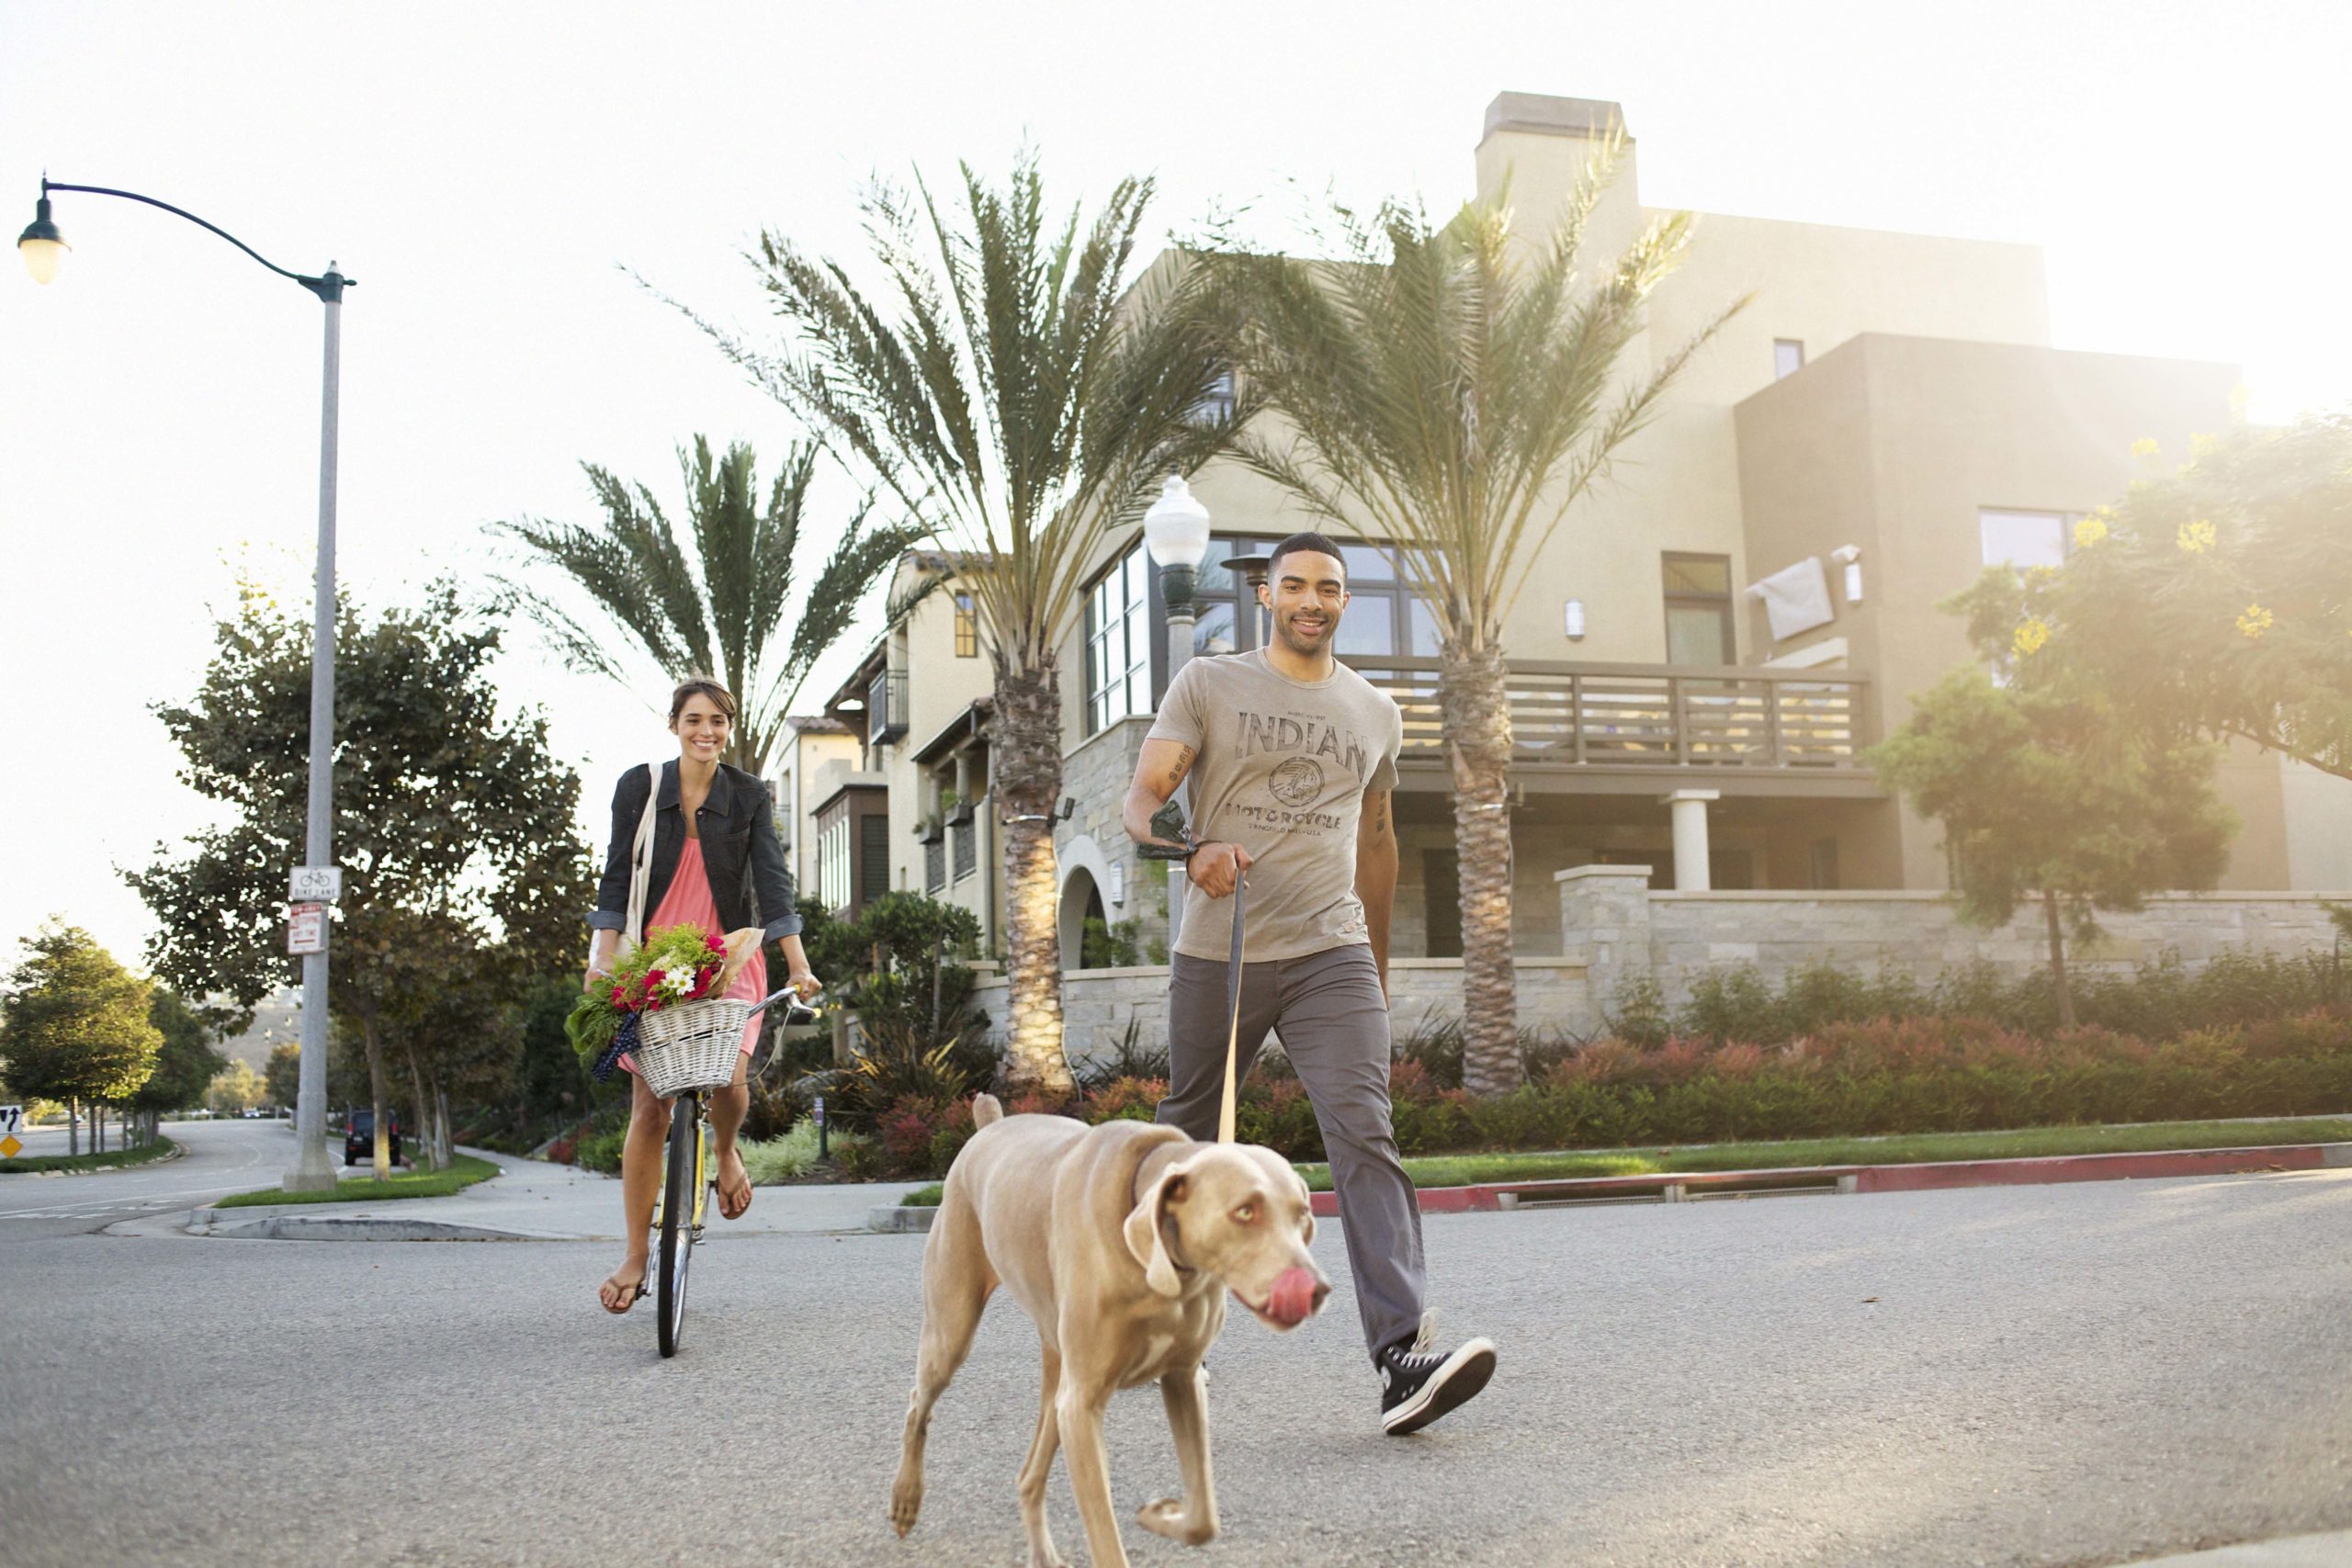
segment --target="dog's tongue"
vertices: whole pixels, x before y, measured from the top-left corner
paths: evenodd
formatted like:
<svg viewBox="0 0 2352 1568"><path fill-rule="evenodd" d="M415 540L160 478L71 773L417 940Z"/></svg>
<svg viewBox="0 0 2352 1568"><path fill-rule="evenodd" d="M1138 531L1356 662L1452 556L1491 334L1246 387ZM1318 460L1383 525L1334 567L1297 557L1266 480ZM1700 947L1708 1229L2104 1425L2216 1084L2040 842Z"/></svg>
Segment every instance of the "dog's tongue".
<svg viewBox="0 0 2352 1568"><path fill-rule="evenodd" d="M1303 1267L1293 1267L1276 1279L1269 1297L1268 1314L1286 1325L1295 1325L1309 1316L1314 1309L1317 1283L1314 1272Z"/></svg>

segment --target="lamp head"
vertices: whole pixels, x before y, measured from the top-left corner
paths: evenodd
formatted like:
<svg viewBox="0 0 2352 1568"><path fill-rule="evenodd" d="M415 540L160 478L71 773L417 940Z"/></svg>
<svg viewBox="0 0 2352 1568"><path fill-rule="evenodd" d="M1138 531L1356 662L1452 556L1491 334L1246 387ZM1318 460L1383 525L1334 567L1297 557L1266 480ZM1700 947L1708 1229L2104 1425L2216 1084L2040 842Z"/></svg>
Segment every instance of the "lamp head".
<svg viewBox="0 0 2352 1568"><path fill-rule="evenodd" d="M1146 513L1143 521L1147 548L1153 561L1163 568L1196 569L1204 558L1210 542L1210 520L1208 511L1193 496L1184 479L1172 472L1164 481L1161 495Z"/></svg>
<svg viewBox="0 0 2352 1568"><path fill-rule="evenodd" d="M28 272L36 282L45 285L53 281L63 254L69 248L51 217L51 200L45 194L38 200L36 220L19 235L18 247Z"/></svg>

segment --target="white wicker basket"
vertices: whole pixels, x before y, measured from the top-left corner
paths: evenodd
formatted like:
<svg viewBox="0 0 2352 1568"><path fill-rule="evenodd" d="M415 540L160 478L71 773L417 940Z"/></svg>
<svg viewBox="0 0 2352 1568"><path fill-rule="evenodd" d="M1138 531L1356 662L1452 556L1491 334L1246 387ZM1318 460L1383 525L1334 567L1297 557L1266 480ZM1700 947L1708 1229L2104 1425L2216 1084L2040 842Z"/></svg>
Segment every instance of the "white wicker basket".
<svg viewBox="0 0 2352 1568"><path fill-rule="evenodd" d="M639 1016L638 1042L629 1053L638 1076L659 1097L666 1099L692 1090L706 1090L731 1084L741 1054L741 1041L754 1003L749 1000L721 998L673 1003Z"/></svg>

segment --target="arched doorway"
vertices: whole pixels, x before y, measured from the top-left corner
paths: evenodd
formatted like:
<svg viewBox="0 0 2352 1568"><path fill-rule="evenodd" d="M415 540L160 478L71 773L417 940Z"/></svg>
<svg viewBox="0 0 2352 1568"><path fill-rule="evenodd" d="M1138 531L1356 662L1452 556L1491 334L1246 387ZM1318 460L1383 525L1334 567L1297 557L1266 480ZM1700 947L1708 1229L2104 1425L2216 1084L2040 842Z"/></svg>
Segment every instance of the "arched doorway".
<svg viewBox="0 0 2352 1568"><path fill-rule="evenodd" d="M1071 868L1065 881L1058 906L1057 933L1062 966L1066 972L1083 967L1085 922L1091 919L1107 921L1106 906L1093 874L1082 867Z"/></svg>

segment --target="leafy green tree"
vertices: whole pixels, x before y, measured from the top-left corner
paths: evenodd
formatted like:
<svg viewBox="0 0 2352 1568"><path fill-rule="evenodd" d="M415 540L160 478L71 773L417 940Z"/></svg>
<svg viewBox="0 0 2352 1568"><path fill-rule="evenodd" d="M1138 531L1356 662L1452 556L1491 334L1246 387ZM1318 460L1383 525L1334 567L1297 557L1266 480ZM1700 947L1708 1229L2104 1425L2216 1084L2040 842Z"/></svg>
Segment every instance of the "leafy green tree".
<svg viewBox="0 0 2352 1568"><path fill-rule="evenodd" d="M914 198L877 184L864 201L883 290L869 297L840 262L814 257L775 232L763 233L753 264L794 341L771 353L703 322L726 353L902 510L909 527L948 547L957 588L972 592L992 671L991 774L1006 820L1010 1075L1014 1082L1067 1089L1072 1079L1063 1051L1053 814L1063 793L1059 650L1075 623L1105 528L1136 521L1170 468L1189 471L1227 439L1228 421L1203 416L1223 377L1204 268L1163 265L1129 285L1136 247L1153 187L1147 179L1121 180L1091 219L1049 217L1037 159L1024 152L1001 189L964 164L960 207L950 212L919 179Z"/></svg>
<svg viewBox="0 0 2352 1568"><path fill-rule="evenodd" d="M1997 686L1981 667L1959 669L1918 699L1904 728L1868 754L1872 768L1923 814L1939 820L1954 862L1963 919L1988 925L2007 923L2021 901L2037 893L2043 907L2053 984L2062 1027L2076 1023L2064 955L2064 926L2084 936L2095 931L2094 910L2137 910L2151 891L2211 887L2224 868L2234 819L2214 794L2215 747L2162 735L2095 698L2051 690Z"/></svg>
<svg viewBox="0 0 2352 1568"><path fill-rule="evenodd" d="M227 1064L227 1058L211 1045L212 1033L198 1012L177 991L159 985L153 992L149 1017L163 1039L153 1076L126 1101L126 1109L142 1118L151 1137L162 1114L202 1103L208 1085Z"/></svg>
<svg viewBox="0 0 2352 1568"><path fill-rule="evenodd" d="M206 1101L216 1115L233 1116L261 1103L266 1091L266 1082L246 1062L232 1061L215 1076L206 1089Z"/></svg>
<svg viewBox="0 0 2352 1568"><path fill-rule="evenodd" d="M10 972L6 991L0 995L0 1057L5 1057L9 1085L17 1094L62 1101L77 1115L84 1101L121 1101L135 1093L152 1076L164 1039L150 1017L152 984L126 971L85 930L51 921L25 942L26 957ZM69 1129L69 1152L79 1153L78 1132Z"/></svg>
<svg viewBox="0 0 2352 1568"><path fill-rule="evenodd" d="M265 1088L269 1104L292 1109L299 1095L300 1046L295 1043L285 1043L273 1047L269 1055L265 1072Z"/></svg>
<svg viewBox="0 0 2352 1568"><path fill-rule="evenodd" d="M595 464L582 465L605 514L593 525L527 518L500 526L563 592L524 586L522 602L569 664L637 690L641 684L624 652L644 654L665 684L691 673L713 674L739 699L727 761L763 773L792 702L819 660L851 629L867 592L915 537L903 529L868 526L871 504L861 505L842 525L809 591L795 604L810 523L807 502L820 448L812 443L793 448L762 508L752 447L738 442L715 462L706 436L678 453L687 502L686 526L674 525L646 485L628 485ZM564 601L582 597L595 608L594 625L579 618Z"/></svg>
<svg viewBox="0 0 2352 1568"><path fill-rule="evenodd" d="M497 623L440 583L415 606L365 619L346 604L340 610L334 845L345 879L332 938L331 1007L361 1038L377 1118L379 1174L389 1174L387 1033L409 1024L435 992L481 979L520 995L531 977L571 968L591 891L587 852L576 826L579 778L549 754L543 716L502 714L492 668L502 639ZM149 956L156 971L187 994L227 997L225 1024L296 975L282 933L286 868L299 863L304 840L311 633L307 615L290 615L250 588L219 631L218 649L192 702L158 710L184 756L183 782L230 809L226 824L195 835L182 856L159 844L155 862L128 878L158 918Z"/></svg>
<svg viewBox="0 0 2352 1568"><path fill-rule="evenodd" d="M1231 285L1238 370L1284 423L1253 426L1239 441L1240 457L1316 514L1387 540L1440 637L1442 728L1452 762L1464 953L1465 1084L1476 1094L1499 1094L1519 1084L1508 773L1514 749L1504 630L1533 559L1548 547L1574 507L1604 479L1619 448L1659 412L1668 389L1742 299L1654 359L1630 353L1647 326L1646 299L1687 254L1690 215L1658 214L1623 254L1588 276L1581 271L1585 222L1607 184L1617 148L1611 143L1591 163L1558 226L1546 235L1518 234L1506 199L1474 201L1439 226L1418 205L1390 200L1368 217L1341 207L1322 243L1333 259L1311 262L1276 254L1225 254L1218 264Z"/></svg>
<svg viewBox="0 0 2352 1568"><path fill-rule="evenodd" d="M2064 567L2022 573L1994 568L1962 601L1979 647L2007 663L2023 685L2072 685L2101 694L2144 723L2169 732L2245 739L2340 777L2352 778L2352 412L2309 417L2289 429L2245 429L2197 442L2193 457L2172 475L2136 482L2123 499L2077 522Z"/></svg>
<svg viewBox="0 0 2352 1568"><path fill-rule="evenodd" d="M548 981L534 991L523 1009L520 1023L522 1059L518 1073L522 1127L534 1130L561 1119L578 1120L588 1110L591 1082L569 1040L563 1023L580 996L578 986L568 979Z"/></svg>

